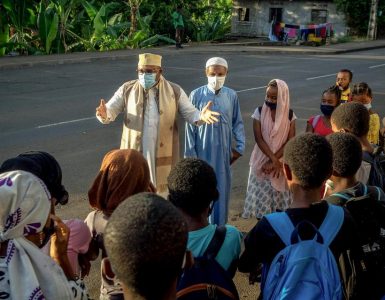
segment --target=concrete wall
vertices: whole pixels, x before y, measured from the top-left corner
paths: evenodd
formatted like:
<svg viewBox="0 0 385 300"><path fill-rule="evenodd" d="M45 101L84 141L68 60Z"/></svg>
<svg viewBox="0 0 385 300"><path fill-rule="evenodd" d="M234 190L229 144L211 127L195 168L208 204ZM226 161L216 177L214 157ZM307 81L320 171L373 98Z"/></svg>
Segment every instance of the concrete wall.
<svg viewBox="0 0 385 300"><path fill-rule="evenodd" d="M264 0L233 0L232 25L232 35L251 36L268 36L270 28L269 18L270 8L279 7L283 8L282 18L282 22L290 24L303 25L311 23L311 13L312 9L328 10L327 21L328 23L332 23L336 38L347 35L348 31L344 21L344 15L337 12L335 5L330 1L306 1L284 0L278 1L272 0L268 1ZM239 21L238 12L238 8L249 8L249 21Z"/></svg>

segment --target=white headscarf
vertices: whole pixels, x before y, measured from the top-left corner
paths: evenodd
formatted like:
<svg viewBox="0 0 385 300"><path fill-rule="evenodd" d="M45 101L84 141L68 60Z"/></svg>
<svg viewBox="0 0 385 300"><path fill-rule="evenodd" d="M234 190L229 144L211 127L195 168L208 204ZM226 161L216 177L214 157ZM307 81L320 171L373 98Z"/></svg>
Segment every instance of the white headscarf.
<svg viewBox="0 0 385 300"><path fill-rule="evenodd" d="M0 269L6 272L6 276L9 280L9 285L4 283L5 279L0 284L2 291L10 294L10 298L20 300L28 299L32 300L51 299L73 299L72 292L65 276L62 270L50 257L45 254L36 246L25 238L26 235L37 233L42 231L49 216L51 204L51 197L46 187L42 181L29 172L21 171L13 171L0 174L0 243L8 241L7 253L4 260L5 264L0 264Z"/></svg>

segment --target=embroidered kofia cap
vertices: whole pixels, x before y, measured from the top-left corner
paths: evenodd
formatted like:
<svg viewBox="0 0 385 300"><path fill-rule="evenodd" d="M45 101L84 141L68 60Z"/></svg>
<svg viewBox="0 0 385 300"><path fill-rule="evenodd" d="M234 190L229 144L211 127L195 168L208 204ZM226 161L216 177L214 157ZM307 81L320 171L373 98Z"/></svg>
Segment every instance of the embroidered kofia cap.
<svg viewBox="0 0 385 300"><path fill-rule="evenodd" d="M157 66L161 67L161 62L162 56L156 54L146 53L142 53L144 54L139 54L139 60L138 65L148 65Z"/></svg>

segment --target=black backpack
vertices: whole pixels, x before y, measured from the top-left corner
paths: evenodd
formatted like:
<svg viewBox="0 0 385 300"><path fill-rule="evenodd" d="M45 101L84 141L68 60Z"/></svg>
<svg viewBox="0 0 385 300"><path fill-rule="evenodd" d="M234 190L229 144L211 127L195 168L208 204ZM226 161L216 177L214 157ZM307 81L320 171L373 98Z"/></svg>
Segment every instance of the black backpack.
<svg viewBox="0 0 385 300"><path fill-rule="evenodd" d="M381 192L378 187L362 185L363 190L359 192L359 196L346 192L332 194L326 201L346 207L357 224L357 237L360 247L359 253L352 253L349 258L349 264L352 268L355 283L349 283L353 285L349 287L347 293L349 298L356 299L381 299L385 294L385 204L380 202Z"/></svg>
<svg viewBox="0 0 385 300"><path fill-rule="evenodd" d="M211 241L202 257L194 257L194 263L191 268L182 270L183 272L178 281L177 288L177 300L190 300L197 299L202 300L211 299L222 300L239 299L239 296L235 286L229 274L215 259L222 245L226 235L226 226L218 226Z"/></svg>
<svg viewBox="0 0 385 300"><path fill-rule="evenodd" d="M369 178L367 184L370 185L379 187L383 190L385 190L385 157L384 153L379 149L381 148L377 148L374 152L375 153L370 153L366 151L363 152L363 161L370 163L371 167Z"/></svg>

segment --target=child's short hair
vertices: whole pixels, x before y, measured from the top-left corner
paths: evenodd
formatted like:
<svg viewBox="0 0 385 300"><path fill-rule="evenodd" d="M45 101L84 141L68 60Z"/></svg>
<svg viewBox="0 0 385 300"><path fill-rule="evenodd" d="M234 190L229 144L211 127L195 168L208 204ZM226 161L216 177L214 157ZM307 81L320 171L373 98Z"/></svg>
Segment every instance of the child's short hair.
<svg viewBox="0 0 385 300"><path fill-rule="evenodd" d="M348 73L349 75L350 81L352 81L353 75L352 71L348 69L342 69L337 73Z"/></svg>
<svg viewBox="0 0 385 300"><path fill-rule="evenodd" d="M322 95L324 95L326 93L334 94L336 96L337 100L337 106L340 105L341 92L340 88L336 85L334 85L332 86L327 89L323 91Z"/></svg>
<svg viewBox="0 0 385 300"><path fill-rule="evenodd" d="M326 138L331 145L333 152L333 171L337 173L336 175L340 177L345 177L345 178L354 176L358 170L361 164L362 158L362 150L361 145L359 141L353 134L347 133L342 133L338 132L327 136Z"/></svg>
<svg viewBox="0 0 385 300"><path fill-rule="evenodd" d="M334 110L331 116L331 122L335 124L339 129L343 129L347 130L351 133L358 137L367 136L369 129L369 122L370 116L368 111L364 105L360 103L354 102L350 102L339 106Z"/></svg>
<svg viewBox="0 0 385 300"><path fill-rule="evenodd" d="M302 188L307 190L319 188L327 178L329 178L332 172L332 150L330 145L325 138L319 135L311 133L306 133L297 136L290 140L286 145L284 149L284 161L289 167L291 171L299 181Z"/></svg>
<svg viewBox="0 0 385 300"><path fill-rule="evenodd" d="M354 84L352 91L352 95L368 95L371 99L372 97L372 91L368 84L365 82L362 82Z"/></svg>
<svg viewBox="0 0 385 300"><path fill-rule="evenodd" d="M107 252L114 272L121 282L130 290L146 299L159 299L163 297L180 273L187 244L188 232L186 224L182 215L172 204L156 194L142 193L130 197L123 201L112 214L105 230L104 239Z"/></svg>
<svg viewBox="0 0 385 300"><path fill-rule="evenodd" d="M210 203L217 200L219 196L217 188L217 181L215 172L211 166L206 162L200 159L194 158L187 158L180 160L171 171L168 177L168 183L169 193L168 198L174 205L182 210L189 215L194 216L200 215L205 209L209 207Z"/></svg>

